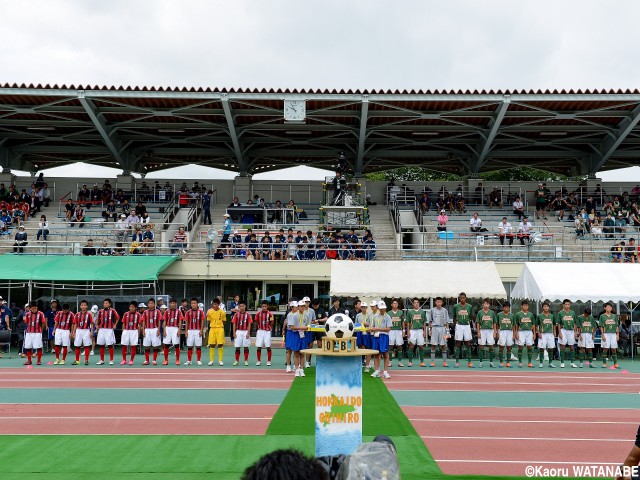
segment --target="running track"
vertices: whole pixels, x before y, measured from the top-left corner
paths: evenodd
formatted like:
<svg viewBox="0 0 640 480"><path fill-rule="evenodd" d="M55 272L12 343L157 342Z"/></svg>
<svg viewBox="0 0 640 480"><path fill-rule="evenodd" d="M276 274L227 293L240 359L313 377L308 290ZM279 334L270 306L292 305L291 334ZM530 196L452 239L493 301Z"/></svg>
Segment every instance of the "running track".
<svg viewBox="0 0 640 480"><path fill-rule="evenodd" d="M527 465L555 468L577 465L619 465L631 448L640 419L640 411L634 408L620 408L616 405L626 405L634 393L633 402L640 402L640 375L615 372L595 372L571 370L551 372L525 369L486 371L424 371L420 370L402 371L395 369L387 385L393 393L444 473L455 475L467 474L524 476ZM423 405L403 405L402 398L414 398L425 395ZM502 406L503 396L512 399L515 394L522 406ZM544 403L547 396L553 405L560 404L565 407L551 408ZM575 408L584 403L590 407ZM486 392L477 395L467 392Z"/></svg>

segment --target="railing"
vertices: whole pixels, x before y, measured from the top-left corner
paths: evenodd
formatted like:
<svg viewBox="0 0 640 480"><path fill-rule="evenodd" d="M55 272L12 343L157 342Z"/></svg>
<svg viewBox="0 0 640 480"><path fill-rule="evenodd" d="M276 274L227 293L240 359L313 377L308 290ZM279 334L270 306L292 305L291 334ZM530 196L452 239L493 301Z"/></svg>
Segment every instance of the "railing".
<svg viewBox="0 0 640 480"><path fill-rule="evenodd" d="M488 203L493 187L488 188L483 186L479 192L474 189L477 187L460 186L453 188L448 188L442 185L434 190L425 184L421 189L408 186L387 186L385 193L385 203L388 205L394 201L397 197L408 197L413 196L420 200L422 193L427 193L431 205L435 204L437 199L441 196L447 197L450 193L456 196L461 193L466 204L468 205ZM497 190L499 194L500 201L504 204L511 204L517 196L521 196L522 190L520 186L508 184L507 186L498 186Z"/></svg>
<svg viewBox="0 0 640 480"><path fill-rule="evenodd" d="M149 204L166 202L181 190L186 185L183 183L170 183L167 187L166 183L162 185L154 183L144 186L137 182L132 185L129 181L123 185L118 184L115 180L112 184L110 180L111 190L111 197L114 198L118 191L121 190L125 198L131 202L136 202L141 200ZM208 185L204 183L200 185L200 192L195 195L192 191L192 187L186 186L188 192L194 196L202 196L203 192L211 190L213 192L212 199L212 204L217 203L217 192L212 183ZM74 195L75 199L83 186L88 184L81 182L77 182ZM101 195L104 183L99 182L95 182ZM87 187L90 195L94 185Z"/></svg>
<svg viewBox="0 0 640 480"><path fill-rule="evenodd" d="M288 185L270 184L265 185L252 183L250 195L252 200L256 194L261 198L264 198L266 203L272 204L279 200L285 205L291 198L298 203L304 202L311 203L319 203L322 198L322 186L309 184L292 184ZM234 186L233 195L236 196L235 185ZM241 202L247 199L240 199Z"/></svg>

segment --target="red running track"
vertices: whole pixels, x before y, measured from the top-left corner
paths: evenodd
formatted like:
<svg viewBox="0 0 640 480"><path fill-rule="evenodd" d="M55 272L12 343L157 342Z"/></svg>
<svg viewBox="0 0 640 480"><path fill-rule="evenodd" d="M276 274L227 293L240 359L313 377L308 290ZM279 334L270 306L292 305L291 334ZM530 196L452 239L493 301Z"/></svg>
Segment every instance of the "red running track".
<svg viewBox="0 0 640 480"><path fill-rule="evenodd" d="M426 445L444 473L454 475L499 475L524 476L526 465L540 465L550 468L566 467L570 468L574 465L618 465L624 458L632 446L638 423L638 411L629 409L555 409L476 407L402 407L405 413L423 439Z"/></svg>
<svg viewBox="0 0 640 480"><path fill-rule="evenodd" d="M475 370L471 372L463 370L435 371L412 371L395 369L392 373L392 378L384 382L390 390L458 391L476 391L480 392L497 391L565 392L584 393L639 393L640 375L636 374L624 374L617 372L590 373L573 369L569 371L554 373L525 370Z"/></svg>
<svg viewBox="0 0 640 480"><path fill-rule="evenodd" d="M74 434L137 434L141 435L150 434L165 435L170 434L193 435L263 435L278 407L274 405L190 405L135 405L113 404L103 405L74 404L72 408L68 405L24 405L5 405L0 408L0 435L13 434Z"/></svg>

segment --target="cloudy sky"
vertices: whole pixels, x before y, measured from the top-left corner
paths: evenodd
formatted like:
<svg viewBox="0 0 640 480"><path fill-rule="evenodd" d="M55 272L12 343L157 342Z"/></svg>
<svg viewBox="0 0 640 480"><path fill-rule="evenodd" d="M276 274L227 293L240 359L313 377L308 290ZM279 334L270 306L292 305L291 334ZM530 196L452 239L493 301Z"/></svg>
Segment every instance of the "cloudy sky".
<svg viewBox="0 0 640 480"><path fill-rule="evenodd" d="M640 5L637 0L612 2L584 0L438 1L256 0L252 1L158 0L24 0L0 3L0 83L25 83L221 87L399 89L636 88L640 83L640 65L638 58Z"/></svg>

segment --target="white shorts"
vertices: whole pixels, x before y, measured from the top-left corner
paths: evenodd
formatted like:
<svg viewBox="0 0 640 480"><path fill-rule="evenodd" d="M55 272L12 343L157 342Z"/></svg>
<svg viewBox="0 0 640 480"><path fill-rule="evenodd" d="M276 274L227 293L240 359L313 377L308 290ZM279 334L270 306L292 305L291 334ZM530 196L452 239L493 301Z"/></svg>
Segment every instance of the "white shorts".
<svg viewBox="0 0 640 480"><path fill-rule="evenodd" d="M200 334L201 330L188 330L187 337L187 347L201 347L202 345L202 337Z"/></svg>
<svg viewBox="0 0 640 480"><path fill-rule="evenodd" d="M511 330L499 330L499 334L498 343L499 346L504 346L511 347L513 344L513 331Z"/></svg>
<svg viewBox="0 0 640 480"><path fill-rule="evenodd" d="M256 333L256 339L255 346L259 348L265 347L270 349L271 345L271 330L262 330L258 329Z"/></svg>
<svg viewBox="0 0 640 480"><path fill-rule="evenodd" d="M491 346L495 345L494 331L491 329L481 329L480 331L480 335L478 339L478 345L483 346Z"/></svg>
<svg viewBox="0 0 640 480"><path fill-rule="evenodd" d="M251 339L246 337L248 336L247 335L248 331L244 330L236 330L236 335L234 341L234 345L236 348L245 347L250 347L251 343Z"/></svg>
<svg viewBox="0 0 640 480"><path fill-rule="evenodd" d="M517 342L520 347L524 346L525 344L528 346L533 346L534 341L533 338L533 332L530 330L520 330L522 331L518 331L518 342Z"/></svg>
<svg viewBox="0 0 640 480"><path fill-rule="evenodd" d="M455 341L471 341L472 338L471 327L470 325L466 325L456 324L455 329Z"/></svg>
<svg viewBox="0 0 640 480"><path fill-rule="evenodd" d="M42 333L37 333L25 333L24 346L25 349L43 349Z"/></svg>
<svg viewBox="0 0 640 480"><path fill-rule="evenodd" d="M75 333L74 344L75 347L81 347L83 346L88 347L92 346L91 333L89 329L77 329Z"/></svg>
<svg viewBox="0 0 640 480"><path fill-rule="evenodd" d="M401 346L404 344L403 334L403 331L401 330L390 330L389 333L389 346L394 346L392 345Z"/></svg>
<svg viewBox="0 0 640 480"><path fill-rule="evenodd" d="M424 331L421 329L411 329L409 333L410 333L409 338L409 343L413 345L424 346L425 344Z"/></svg>
<svg viewBox="0 0 640 480"><path fill-rule="evenodd" d="M158 328L146 328L144 332L143 343L143 347L159 347L161 344L161 339Z"/></svg>
<svg viewBox="0 0 640 480"><path fill-rule="evenodd" d="M601 347L604 349L617 349L618 347L617 334L615 333L604 333L602 338Z"/></svg>
<svg viewBox="0 0 640 480"><path fill-rule="evenodd" d="M445 346L447 342L446 343L445 335L447 331L446 327L434 326L431 331L431 337L430 341L432 346Z"/></svg>
<svg viewBox="0 0 640 480"><path fill-rule="evenodd" d="M134 330L123 330L121 337L121 346L137 346L138 342L138 329Z"/></svg>
<svg viewBox="0 0 640 480"><path fill-rule="evenodd" d="M561 329L562 337L559 341L560 346L561 345L568 345L572 348L575 344L575 334L574 330Z"/></svg>
<svg viewBox="0 0 640 480"><path fill-rule="evenodd" d="M555 338L553 333L542 333L541 338L538 343L538 347L541 349L555 349Z"/></svg>
<svg viewBox="0 0 640 480"><path fill-rule="evenodd" d="M593 333L588 333L584 332L586 333L581 333L579 338L578 345L578 346L582 348L593 349L594 347Z"/></svg>
<svg viewBox="0 0 640 480"><path fill-rule="evenodd" d="M57 346L69 347L70 345L70 331L57 328L55 332L55 337L54 344Z"/></svg>
<svg viewBox="0 0 640 480"><path fill-rule="evenodd" d="M97 339L96 343L102 346L107 345L105 346L110 346L115 344L115 335L113 329L104 328L100 328L98 331Z"/></svg>
<svg viewBox="0 0 640 480"><path fill-rule="evenodd" d="M166 334L162 342L166 345L179 345L180 341L179 338L179 333L178 327L166 326Z"/></svg>

